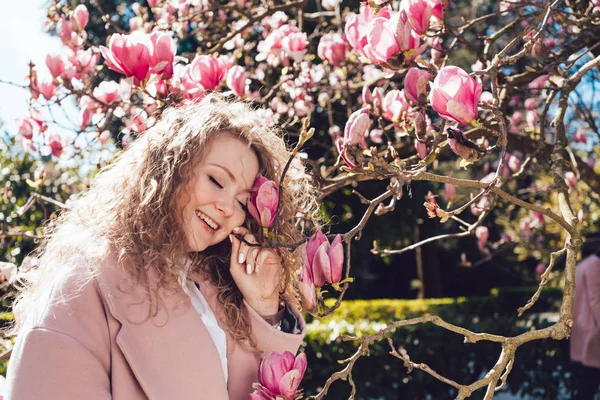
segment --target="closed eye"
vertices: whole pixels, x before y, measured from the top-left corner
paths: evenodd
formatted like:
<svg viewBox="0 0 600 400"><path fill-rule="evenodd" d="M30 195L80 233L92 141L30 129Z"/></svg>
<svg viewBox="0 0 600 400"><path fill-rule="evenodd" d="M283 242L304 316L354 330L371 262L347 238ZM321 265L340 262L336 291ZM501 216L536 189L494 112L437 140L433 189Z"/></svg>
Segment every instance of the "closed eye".
<svg viewBox="0 0 600 400"><path fill-rule="evenodd" d="M217 186L222 189L223 187L214 177L210 176L209 177L210 181Z"/></svg>

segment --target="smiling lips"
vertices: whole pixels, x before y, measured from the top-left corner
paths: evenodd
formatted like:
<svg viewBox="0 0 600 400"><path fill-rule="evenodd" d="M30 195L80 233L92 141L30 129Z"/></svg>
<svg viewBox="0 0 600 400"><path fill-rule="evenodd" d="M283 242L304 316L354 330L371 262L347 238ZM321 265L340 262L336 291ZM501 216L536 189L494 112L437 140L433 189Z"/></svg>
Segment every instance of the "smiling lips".
<svg viewBox="0 0 600 400"><path fill-rule="evenodd" d="M209 217L203 213L197 210L195 210L196 216L206 223L209 227L215 231L219 228L219 225L213 220Z"/></svg>

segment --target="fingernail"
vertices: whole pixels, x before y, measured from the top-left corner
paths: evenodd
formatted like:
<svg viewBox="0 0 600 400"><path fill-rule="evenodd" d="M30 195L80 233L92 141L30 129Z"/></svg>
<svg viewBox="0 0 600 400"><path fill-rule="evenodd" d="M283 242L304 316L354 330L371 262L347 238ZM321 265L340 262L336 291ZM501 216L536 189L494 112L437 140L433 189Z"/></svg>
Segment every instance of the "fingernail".
<svg viewBox="0 0 600 400"><path fill-rule="evenodd" d="M239 253L238 259L238 263L240 264L244 262L245 258L245 257L244 253Z"/></svg>
<svg viewBox="0 0 600 400"><path fill-rule="evenodd" d="M251 274L252 272L252 266L251 264L247 264L246 270L247 274Z"/></svg>
<svg viewBox="0 0 600 400"><path fill-rule="evenodd" d="M238 227L237 227L233 229L234 230L232 231L237 233L238 232L240 228Z"/></svg>
<svg viewBox="0 0 600 400"><path fill-rule="evenodd" d="M231 234L227 237L229 237L230 242L232 242L232 235Z"/></svg>

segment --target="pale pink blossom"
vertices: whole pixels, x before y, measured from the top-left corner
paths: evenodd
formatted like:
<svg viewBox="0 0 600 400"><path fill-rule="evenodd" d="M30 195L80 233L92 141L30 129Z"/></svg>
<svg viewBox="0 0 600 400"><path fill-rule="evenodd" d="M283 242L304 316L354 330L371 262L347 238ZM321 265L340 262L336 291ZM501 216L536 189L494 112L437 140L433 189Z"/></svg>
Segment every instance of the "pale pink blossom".
<svg viewBox="0 0 600 400"><path fill-rule="evenodd" d="M483 251L488 240L489 236L489 231L488 227L480 226L476 228L475 233L476 237L478 240L478 245L479 249Z"/></svg>
<svg viewBox="0 0 600 400"><path fill-rule="evenodd" d="M62 54L58 53L52 53L47 55L46 60L46 64L52 76L55 78L59 77L64 71L65 67L65 63Z"/></svg>
<svg viewBox="0 0 600 400"><path fill-rule="evenodd" d="M341 279L344 260L344 254L341 235L337 235L331 243L321 231L317 231L309 240L302 253L303 259L303 268L308 270L308 273L316 287L322 287L326 282L331 284L338 283Z"/></svg>
<svg viewBox="0 0 600 400"><path fill-rule="evenodd" d="M354 112L347 121L344 132L344 145L361 145L362 147L366 147L365 138L364 140L365 134L369 128L371 122L369 116L369 109L366 107Z"/></svg>
<svg viewBox="0 0 600 400"><path fill-rule="evenodd" d="M72 19L74 27L78 31L82 31L86 27L89 20L89 13L87 7L83 4L79 4L73 12Z"/></svg>
<svg viewBox="0 0 600 400"><path fill-rule="evenodd" d="M577 131L573 136L572 138L575 143L578 143L587 144L587 135L581 130L577 130Z"/></svg>
<svg viewBox="0 0 600 400"><path fill-rule="evenodd" d="M92 110L86 106L81 109L79 115L78 121L79 123L79 127L82 131L85 130L90 123L92 118Z"/></svg>
<svg viewBox="0 0 600 400"><path fill-rule="evenodd" d="M277 216L277 210L279 199L279 190L277 184L261 175L256 180L253 187L250 201L248 203L248 211L261 226L267 228L273 225Z"/></svg>
<svg viewBox="0 0 600 400"><path fill-rule="evenodd" d="M109 42L109 47L99 46L108 67L113 70L129 77L133 76L138 84L146 78L150 68L153 45L150 36L139 31L135 31L129 35L113 34Z"/></svg>
<svg viewBox="0 0 600 400"><path fill-rule="evenodd" d="M537 112L534 110L528 110L526 114L526 120L528 128L533 129L535 129L539 119Z"/></svg>
<svg viewBox="0 0 600 400"><path fill-rule="evenodd" d="M422 35L428 30L433 10L429 0L402 0L401 5L401 10L406 12L412 28L417 34Z"/></svg>
<svg viewBox="0 0 600 400"><path fill-rule="evenodd" d="M433 109L445 119L463 124L468 124L478 116L478 104L482 89L482 84L479 78L473 78L459 67L453 66L447 66L440 70L433 83L431 90L430 100Z"/></svg>
<svg viewBox="0 0 600 400"><path fill-rule="evenodd" d="M301 272L301 276L298 285L298 289L300 297L303 310L310 312L315 311L317 307L318 302L316 294L316 288L314 284L313 279L308 268L303 267Z"/></svg>
<svg viewBox="0 0 600 400"><path fill-rule="evenodd" d="M54 83L52 77L48 76L45 76L38 80L37 85L39 92L43 95L46 100L50 100L57 92L58 88Z"/></svg>
<svg viewBox="0 0 600 400"><path fill-rule="evenodd" d="M351 13L348 14L345 27L345 37L351 47L362 55L365 55L363 48L368 44L367 38L368 28L370 22L377 17L386 19L390 19L390 9L388 6L381 8L376 15L375 12L372 8L367 5L362 5L359 14Z"/></svg>
<svg viewBox="0 0 600 400"><path fill-rule="evenodd" d="M363 105L365 106L371 103L373 99L371 90L370 90L368 86L363 86L361 97Z"/></svg>
<svg viewBox="0 0 600 400"><path fill-rule="evenodd" d="M481 94L479 101L480 103L485 104L492 104L494 100L493 94L491 92L487 91L483 91Z"/></svg>
<svg viewBox="0 0 600 400"><path fill-rule="evenodd" d="M342 37L339 33L328 33L323 36L320 41L318 46L317 53L320 58L327 61L336 67L340 65L346 58L346 44Z"/></svg>
<svg viewBox="0 0 600 400"><path fill-rule="evenodd" d="M20 121L18 134L27 139L32 139L34 130L34 125L30 119L24 119Z"/></svg>
<svg viewBox="0 0 600 400"><path fill-rule="evenodd" d="M173 74L173 64L176 52L176 42L170 34L163 32L156 32L156 31L150 34L150 39L153 45L153 51L150 60L151 73L162 75L162 79L169 79Z"/></svg>
<svg viewBox="0 0 600 400"><path fill-rule="evenodd" d="M368 134L370 140L374 143L375 143L379 144L383 142L383 130L379 129L372 129Z"/></svg>
<svg viewBox="0 0 600 400"><path fill-rule="evenodd" d="M63 17L61 17L61 18L57 24L57 33L63 44L67 45L71 45L72 36L74 33L71 24Z"/></svg>
<svg viewBox="0 0 600 400"><path fill-rule="evenodd" d="M110 131L106 130L105 130L98 136L98 140L101 144L105 144L111 136Z"/></svg>
<svg viewBox="0 0 600 400"><path fill-rule="evenodd" d="M547 75L542 75L532 81L528 84L528 88L531 89L537 90L542 89L544 88L547 81L548 81L549 75L545 74Z"/></svg>
<svg viewBox="0 0 600 400"><path fill-rule="evenodd" d="M406 98L414 104L422 106L426 104L429 86L430 74L427 70L422 70L416 67L409 69L404 80L404 91Z"/></svg>
<svg viewBox="0 0 600 400"><path fill-rule="evenodd" d="M255 392L250 395L250 400L261 399L273 399L278 398L291 400L295 398L299 386L307 367L306 354L302 353L295 357L290 351L283 352L273 352L268 354L260 363L258 373L258 378L259 382L253 385Z"/></svg>
<svg viewBox="0 0 600 400"><path fill-rule="evenodd" d="M546 268L546 265L543 263L538 263L536 267L535 271L537 275L541 275L545 272Z"/></svg>
<svg viewBox="0 0 600 400"><path fill-rule="evenodd" d="M432 16L438 19L439 20L443 20L444 10L443 0L429 0L430 5L432 9Z"/></svg>
<svg viewBox="0 0 600 400"><path fill-rule="evenodd" d="M383 113L383 117L389 121L396 122L400 119L400 117L410 109L410 105L407 100L403 90L390 90L385 96L381 105Z"/></svg>
<svg viewBox="0 0 600 400"><path fill-rule="evenodd" d="M59 158L63 151L63 144L62 137L57 133L53 133L48 136L47 137L47 143L50 148L51 152L52 155Z"/></svg>
<svg viewBox="0 0 600 400"><path fill-rule="evenodd" d="M112 81L103 81L93 90L93 94L96 99L106 104L110 104L119 98L119 83Z"/></svg>
<svg viewBox="0 0 600 400"><path fill-rule="evenodd" d="M575 189L578 181L577 177L574 172L570 171L567 171L565 174L565 181L569 189Z"/></svg>
<svg viewBox="0 0 600 400"><path fill-rule="evenodd" d="M246 71L242 66L236 65L229 69L226 79L227 86L233 91L236 95L241 97L245 95L246 89Z"/></svg>
<svg viewBox="0 0 600 400"><path fill-rule="evenodd" d="M189 72L189 77L194 81L198 83L206 90L213 90L218 87L226 76L227 68L219 59L212 55L197 55L190 65Z"/></svg>
<svg viewBox="0 0 600 400"><path fill-rule="evenodd" d="M531 110L536 110L538 106L538 102L537 99L533 98L529 98L525 100L524 105L526 109Z"/></svg>
<svg viewBox="0 0 600 400"><path fill-rule="evenodd" d="M296 62L300 62L306 52L307 48L307 37L306 33L302 32L293 32L284 37L282 41L282 45L283 49L288 56L292 58Z"/></svg>

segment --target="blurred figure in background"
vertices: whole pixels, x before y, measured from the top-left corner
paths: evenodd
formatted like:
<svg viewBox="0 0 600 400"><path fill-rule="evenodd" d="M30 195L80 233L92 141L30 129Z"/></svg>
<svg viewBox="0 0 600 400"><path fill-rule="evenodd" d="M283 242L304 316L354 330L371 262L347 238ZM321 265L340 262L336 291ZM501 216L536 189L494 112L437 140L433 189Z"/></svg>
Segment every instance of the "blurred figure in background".
<svg viewBox="0 0 600 400"><path fill-rule="evenodd" d="M587 247L596 253L587 251L588 255L578 263L576 270L576 285L573 304L573 318L574 322L570 340L571 360L582 364L580 382L575 400L593 400L600 384L600 256L600 237L587 239L583 253L585 257Z"/></svg>

